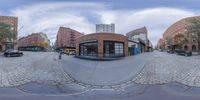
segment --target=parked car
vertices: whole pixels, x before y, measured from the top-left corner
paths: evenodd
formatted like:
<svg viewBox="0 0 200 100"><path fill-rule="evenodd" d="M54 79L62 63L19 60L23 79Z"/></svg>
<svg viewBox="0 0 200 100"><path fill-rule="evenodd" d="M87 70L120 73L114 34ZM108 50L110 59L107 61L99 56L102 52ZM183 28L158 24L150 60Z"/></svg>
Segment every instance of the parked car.
<svg viewBox="0 0 200 100"><path fill-rule="evenodd" d="M19 57L23 56L23 52L18 51L18 50L13 49L9 49L5 51L4 54L5 57Z"/></svg>
<svg viewBox="0 0 200 100"><path fill-rule="evenodd" d="M186 56L192 56L192 52L190 51L188 51L180 49L176 49L175 52L176 54Z"/></svg>
<svg viewBox="0 0 200 100"><path fill-rule="evenodd" d="M167 53L169 53L173 54L175 52L172 50L167 50Z"/></svg>

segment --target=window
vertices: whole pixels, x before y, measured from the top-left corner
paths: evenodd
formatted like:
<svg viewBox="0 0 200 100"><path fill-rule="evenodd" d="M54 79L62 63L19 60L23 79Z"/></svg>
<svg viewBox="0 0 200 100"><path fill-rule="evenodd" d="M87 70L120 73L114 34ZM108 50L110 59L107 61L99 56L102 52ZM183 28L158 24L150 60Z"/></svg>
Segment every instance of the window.
<svg viewBox="0 0 200 100"><path fill-rule="evenodd" d="M194 39L191 41L196 42L196 40Z"/></svg>
<svg viewBox="0 0 200 100"><path fill-rule="evenodd" d="M122 42L110 41L104 41L104 57L119 57L124 56L124 44Z"/></svg>
<svg viewBox="0 0 200 100"><path fill-rule="evenodd" d="M123 48L123 44L121 43L115 43L115 55L118 56L123 56L124 53L123 50L124 52Z"/></svg>
<svg viewBox="0 0 200 100"><path fill-rule="evenodd" d="M79 44L79 54L82 56L97 56L98 50L98 42L96 41L90 41L92 42L87 42Z"/></svg>
<svg viewBox="0 0 200 100"><path fill-rule="evenodd" d="M74 34L74 33L75 32L71 31L70 36L70 47L74 47L75 46L74 41L74 37L75 39Z"/></svg>
<svg viewBox="0 0 200 100"><path fill-rule="evenodd" d="M196 52L196 46L194 45L192 45L192 51L195 52Z"/></svg>

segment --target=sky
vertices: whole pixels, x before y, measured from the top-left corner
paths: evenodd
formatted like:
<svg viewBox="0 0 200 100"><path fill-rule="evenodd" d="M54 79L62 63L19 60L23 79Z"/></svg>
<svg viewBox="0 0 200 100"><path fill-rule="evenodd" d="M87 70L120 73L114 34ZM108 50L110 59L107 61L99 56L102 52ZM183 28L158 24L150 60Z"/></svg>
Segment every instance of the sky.
<svg viewBox="0 0 200 100"><path fill-rule="evenodd" d="M18 26L19 32L18 30L19 37L27 36L32 33L39 32L47 33L46 34L53 44L55 42L57 33L60 26L68 27L76 30L82 33L83 32L86 34L95 33L95 24L103 23L107 24L114 23L115 25L115 32L119 34L125 34L130 31L146 26L148 33L149 40L153 43L154 47L157 43L157 42L162 36L162 35L170 25L183 18L194 16L198 16L200 13L200 0L0 0L0 15L9 16L14 16L18 17Z"/></svg>

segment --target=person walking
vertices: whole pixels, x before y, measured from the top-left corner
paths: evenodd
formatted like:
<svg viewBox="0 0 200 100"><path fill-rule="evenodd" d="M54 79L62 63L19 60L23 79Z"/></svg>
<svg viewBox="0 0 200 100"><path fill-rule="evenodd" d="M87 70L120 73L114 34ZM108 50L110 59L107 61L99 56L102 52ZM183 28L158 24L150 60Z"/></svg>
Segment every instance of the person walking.
<svg viewBox="0 0 200 100"><path fill-rule="evenodd" d="M59 53L59 59L62 59L62 49Z"/></svg>

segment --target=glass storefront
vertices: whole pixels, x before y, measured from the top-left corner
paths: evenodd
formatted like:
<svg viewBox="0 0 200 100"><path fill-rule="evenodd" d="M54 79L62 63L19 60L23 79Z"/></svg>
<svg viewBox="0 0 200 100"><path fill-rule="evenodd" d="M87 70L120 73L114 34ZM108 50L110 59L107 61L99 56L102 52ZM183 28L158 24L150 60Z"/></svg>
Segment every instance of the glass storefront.
<svg viewBox="0 0 200 100"><path fill-rule="evenodd" d="M124 44L123 42L111 41L103 41L103 48L102 50L103 54L102 56L106 58L122 57L126 56L125 55L124 50ZM84 41L84 42L79 44L79 55L82 56L87 56L98 57L98 41L96 40L94 41Z"/></svg>
<svg viewBox="0 0 200 100"><path fill-rule="evenodd" d="M104 57L123 57L124 55L124 43L120 42L112 41L104 41Z"/></svg>
<svg viewBox="0 0 200 100"><path fill-rule="evenodd" d="M87 41L89 42L81 43L79 45L79 55L84 56L97 56L98 54L98 41Z"/></svg>

